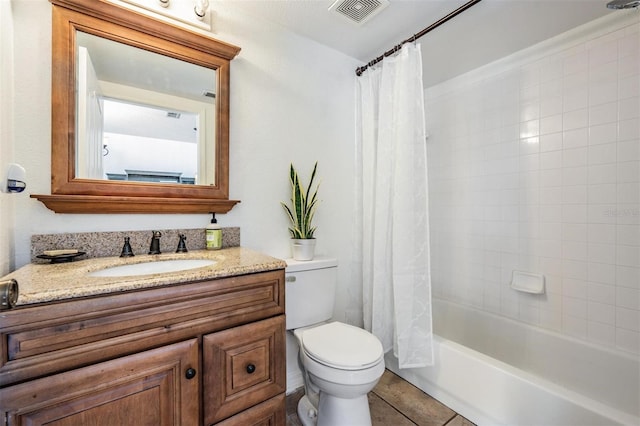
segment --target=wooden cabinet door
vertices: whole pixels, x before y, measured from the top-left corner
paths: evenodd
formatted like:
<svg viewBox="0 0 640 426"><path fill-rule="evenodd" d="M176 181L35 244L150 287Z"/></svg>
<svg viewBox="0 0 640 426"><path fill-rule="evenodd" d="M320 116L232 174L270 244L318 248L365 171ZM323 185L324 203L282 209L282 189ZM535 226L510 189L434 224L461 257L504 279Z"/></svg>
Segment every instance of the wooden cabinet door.
<svg viewBox="0 0 640 426"><path fill-rule="evenodd" d="M117 426L199 425L199 387L198 340L194 338L186 341L97 364L0 389L0 408L9 425L102 426Z"/></svg>
<svg viewBox="0 0 640 426"><path fill-rule="evenodd" d="M203 397L204 423L209 426L286 391L286 371L285 324L284 315L268 319L203 336Z"/></svg>

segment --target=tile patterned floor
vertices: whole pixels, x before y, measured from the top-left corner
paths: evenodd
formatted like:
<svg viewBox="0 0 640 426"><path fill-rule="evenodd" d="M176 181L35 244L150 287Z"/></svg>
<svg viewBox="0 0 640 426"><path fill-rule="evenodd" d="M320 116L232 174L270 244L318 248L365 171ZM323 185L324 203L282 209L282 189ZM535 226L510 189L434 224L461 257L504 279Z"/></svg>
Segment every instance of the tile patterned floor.
<svg viewBox="0 0 640 426"><path fill-rule="evenodd" d="M374 389L368 396L373 426L410 426L414 425L425 426L475 426L474 424L434 399L424 392L388 370L386 370L380 381ZM304 391L300 390L287 396L287 426L302 426L296 414L297 401L303 396Z"/></svg>

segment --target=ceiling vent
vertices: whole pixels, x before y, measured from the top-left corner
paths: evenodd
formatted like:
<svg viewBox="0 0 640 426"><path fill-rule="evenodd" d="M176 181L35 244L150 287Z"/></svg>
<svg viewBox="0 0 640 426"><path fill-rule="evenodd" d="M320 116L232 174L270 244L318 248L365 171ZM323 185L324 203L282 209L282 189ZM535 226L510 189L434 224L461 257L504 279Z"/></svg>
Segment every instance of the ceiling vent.
<svg viewBox="0 0 640 426"><path fill-rule="evenodd" d="M329 9L329 11L345 18L352 23L359 25L361 25L368 21L389 5L389 0L338 0L333 3Z"/></svg>

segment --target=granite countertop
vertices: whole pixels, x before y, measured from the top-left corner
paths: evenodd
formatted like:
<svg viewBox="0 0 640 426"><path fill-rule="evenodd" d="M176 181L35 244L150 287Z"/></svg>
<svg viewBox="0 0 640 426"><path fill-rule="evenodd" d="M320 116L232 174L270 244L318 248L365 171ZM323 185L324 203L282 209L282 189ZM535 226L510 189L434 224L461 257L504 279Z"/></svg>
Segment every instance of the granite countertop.
<svg viewBox="0 0 640 426"><path fill-rule="evenodd" d="M286 268L286 262L252 250L240 247L234 247L215 251L197 250L186 253L169 253L157 255L138 255L126 258L114 257L105 257L55 264L32 264L26 265L7 275L3 279L14 279L18 282L19 290L16 306L63 300L78 297L91 296L116 292L225 277ZM176 259L209 259L217 261L214 265L175 272L132 276L110 277L91 277L89 273L116 266L154 261L171 260Z"/></svg>

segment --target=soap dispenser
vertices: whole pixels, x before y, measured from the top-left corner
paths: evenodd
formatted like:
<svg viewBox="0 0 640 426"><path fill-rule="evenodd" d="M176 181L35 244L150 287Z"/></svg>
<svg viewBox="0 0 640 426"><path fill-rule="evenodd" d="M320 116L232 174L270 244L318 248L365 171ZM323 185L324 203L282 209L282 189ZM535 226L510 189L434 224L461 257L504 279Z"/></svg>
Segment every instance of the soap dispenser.
<svg viewBox="0 0 640 426"><path fill-rule="evenodd" d="M222 248L222 230L215 217L215 213L212 213L212 218L210 224L206 228L206 250L217 250Z"/></svg>

